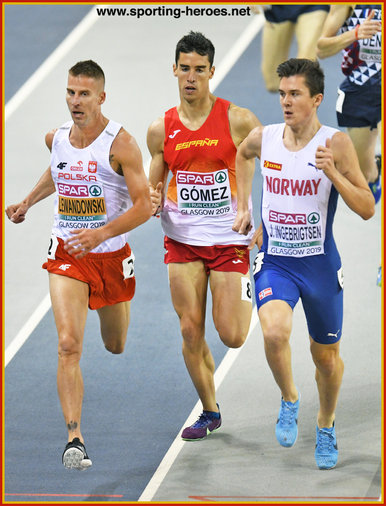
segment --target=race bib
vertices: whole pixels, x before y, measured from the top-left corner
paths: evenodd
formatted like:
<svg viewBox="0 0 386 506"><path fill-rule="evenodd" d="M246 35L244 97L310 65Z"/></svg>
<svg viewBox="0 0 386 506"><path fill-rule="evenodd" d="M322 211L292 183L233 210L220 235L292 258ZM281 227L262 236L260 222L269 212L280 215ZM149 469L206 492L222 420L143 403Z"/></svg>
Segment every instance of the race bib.
<svg viewBox="0 0 386 506"><path fill-rule="evenodd" d="M381 34L381 32L378 32L370 39L366 39L360 40L359 58L363 61L370 65L376 62L381 64L382 60Z"/></svg>
<svg viewBox="0 0 386 506"><path fill-rule="evenodd" d="M177 171L176 178L178 204L178 208L181 214L188 215L219 216L223 216L230 213L232 209L231 204L231 194L228 170L224 169L217 172L201 173L182 171Z"/></svg>
<svg viewBox="0 0 386 506"><path fill-rule="evenodd" d="M134 265L135 257L133 251L130 256L126 258L122 261L123 275L124 279L128 279L134 277L135 272L134 271Z"/></svg>
<svg viewBox="0 0 386 506"><path fill-rule="evenodd" d="M105 200L102 186L96 182L93 184L73 184L60 182L57 184L58 198L58 207L57 212L58 214L59 226L63 228L98 228L106 224L107 218Z"/></svg>
<svg viewBox="0 0 386 506"><path fill-rule="evenodd" d="M50 259L55 260L56 256L55 255L58 244L58 240L56 236L53 233L50 238L50 240L47 254L47 258Z"/></svg>
<svg viewBox="0 0 386 506"><path fill-rule="evenodd" d="M272 255L302 257L311 256L324 253L324 230L322 217L319 211L307 211L296 213L292 213L278 212L268 208L265 213L264 220L268 236L268 245L267 252Z"/></svg>

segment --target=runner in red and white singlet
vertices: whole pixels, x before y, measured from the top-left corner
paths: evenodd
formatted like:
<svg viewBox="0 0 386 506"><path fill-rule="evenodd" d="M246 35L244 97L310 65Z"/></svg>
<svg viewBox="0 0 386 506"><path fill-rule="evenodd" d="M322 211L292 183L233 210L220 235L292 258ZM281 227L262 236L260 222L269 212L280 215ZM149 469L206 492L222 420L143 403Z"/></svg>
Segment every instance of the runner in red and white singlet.
<svg viewBox="0 0 386 506"><path fill-rule="evenodd" d="M251 313L251 300L248 242L253 233L253 222L249 228L249 237L232 231L232 226L236 212L235 158L237 147L254 127L261 123L249 110L240 108L210 93L209 84L215 70L213 64L214 48L211 42L200 33L191 32L177 43L176 60L173 68L179 84L180 104L168 111L151 125L148 132L148 145L152 158L149 176L154 215L160 213L165 237L165 246L172 300L179 319L183 341L183 356L191 378L203 405L203 412L198 421L183 431L182 438L188 440L200 440L221 426L221 418L215 396L213 376L215 367L213 358L205 340L206 299L208 283L212 294L213 306L213 321L221 339L228 347L240 347L244 342L249 328ZM166 192L169 171L172 175Z"/></svg>

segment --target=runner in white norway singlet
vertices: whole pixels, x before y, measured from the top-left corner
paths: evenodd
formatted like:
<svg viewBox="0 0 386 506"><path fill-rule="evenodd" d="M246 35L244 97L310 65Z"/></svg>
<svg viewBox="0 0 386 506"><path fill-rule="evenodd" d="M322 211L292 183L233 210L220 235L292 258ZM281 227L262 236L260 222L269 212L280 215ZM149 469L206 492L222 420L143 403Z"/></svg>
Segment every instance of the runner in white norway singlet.
<svg viewBox="0 0 386 506"><path fill-rule="evenodd" d="M335 212L335 206L330 206L330 197L333 186L329 179L322 170L315 169L315 153L318 145L325 145L326 139L332 137L338 130L323 125L308 144L299 151L290 151L285 147L283 142L278 143L276 139L283 139L285 123L266 126L263 131L261 155L261 168L263 179L262 217L266 240L263 248L268 254L291 257L304 257L326 253L325 248L325 239L331 235L331 228L325 228L328 222L331 226L332 220L330 214Z"/></svg>
<svg viewBox="0 0 386 506"><path fill-rule="evenodd" d="M289 151L282 142L285 123L264 127L262 140L261 165L264 180L262 206L263 232L263 245L254 262L253 271L255 283L256 304L259 309L264 303L274 299L285 300L293 309L301 296L306 317L309 333L316 342L330 344L339 340L342 332L343 312L343 276L340 257L332 233L332 225L339 194L322 170L315 169L315 153L318 145L325 145L326 139L332 137L338 130L330 127L322 126L310 142L302 149L296 152Z"/></svg>

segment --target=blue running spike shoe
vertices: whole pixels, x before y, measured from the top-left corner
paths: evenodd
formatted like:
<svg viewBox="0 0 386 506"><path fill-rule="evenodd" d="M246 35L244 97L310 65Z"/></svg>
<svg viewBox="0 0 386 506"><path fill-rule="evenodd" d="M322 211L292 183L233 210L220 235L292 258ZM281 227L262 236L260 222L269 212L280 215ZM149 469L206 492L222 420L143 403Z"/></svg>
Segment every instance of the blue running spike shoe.
<svg viewBox="0 0 386 506"><path fill-rule="evenodd" d="M200 415L197 421L192 425L184 429L181 435L182 439L188 441L196 441L204 439L211 433L219 429L221 425L221 416L220 412L204 411Z"/></svg>
<svg viewBox="0 0 386 506"><path fill-rule="evenodd" d="M319 429L317 425L316 430L316 438L315 457L316 463L319 469L330 469L335 467L337 463L338 457L338 449L335 431L335 422L332 428L325 428Z"/></svg>
<svg viewBox="0 0 386 506"><path fill-rule="evenodd" d="M277 441L278 439L279 444L285 447L292 447L295 443L297 439L298 433L298 415L300 396L299 392L299 398L294 404L288 401L284 401L281 397L281 405L276 425L276 430L275 430Z"/></svg>
<svg viewBox="0 0 386 506"><path fill-rule="evenodd" d="M369 183L369 185L370 189L373 194L376 204L380 200L382 191L381 184L381 155L377 155L375 158L378 170L378 178L373 182Z"/></svg>

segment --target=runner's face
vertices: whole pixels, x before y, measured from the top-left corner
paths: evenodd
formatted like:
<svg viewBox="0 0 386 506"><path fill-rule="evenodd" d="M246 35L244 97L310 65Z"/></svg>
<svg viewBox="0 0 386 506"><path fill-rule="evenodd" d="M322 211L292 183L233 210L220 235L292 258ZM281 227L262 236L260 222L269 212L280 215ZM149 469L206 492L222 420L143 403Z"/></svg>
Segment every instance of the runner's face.
<svg viewBox="0 0 386 506"><path fill-rule="evenodd" d="M178 63L173 65L173 70L174 74L178 79L179 92L181 97L189 102L202 98L209 95L209 81L212 77L214 73L214 67L210 67L209 59L207 55L202 56L194 52L190 53L180 53Z"/></svg>
<svg viewBox="0 0 386 506"><path fill-rule="evenodd" d="M81 75L75 76L69 74L67 87L66 100L71 116L75 124L79 126L86 126L96 118L100 113L100 108L105 99L105 93L103 90L103 84L102 80L92 78Z"/></svg>
<svg viewBox="0 0 386 506"><path fill-rule="evenodd" d="M284 118L286 124L293 127L305 124L313 118L322 100L323 96L322 94L318 94L312 97L308 88L305 83L305 78L301 74L289 77L283 77L280 81L279 87L280 103L283 112Z"/></svg>

